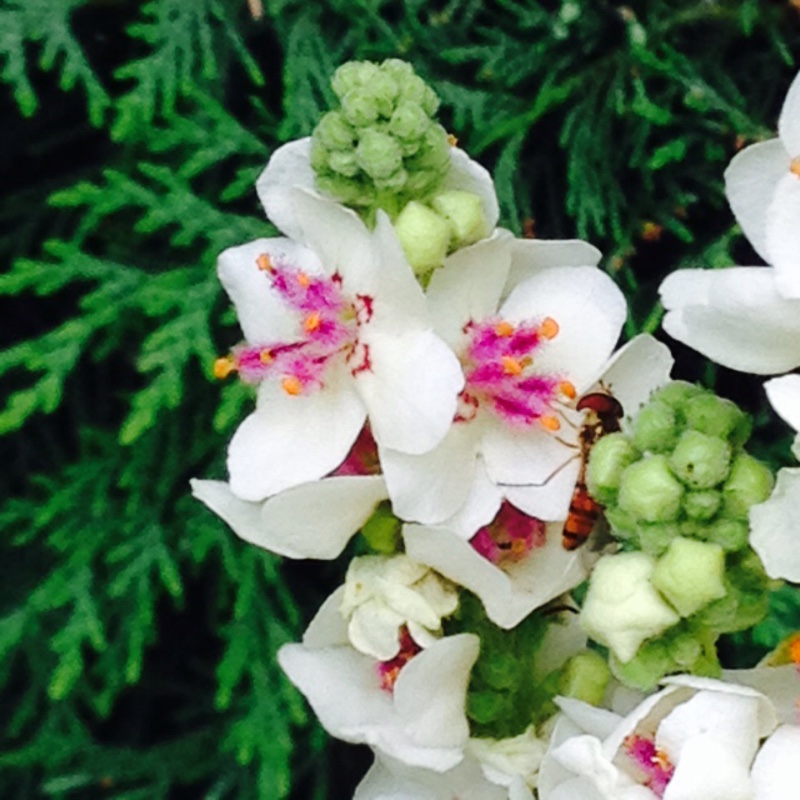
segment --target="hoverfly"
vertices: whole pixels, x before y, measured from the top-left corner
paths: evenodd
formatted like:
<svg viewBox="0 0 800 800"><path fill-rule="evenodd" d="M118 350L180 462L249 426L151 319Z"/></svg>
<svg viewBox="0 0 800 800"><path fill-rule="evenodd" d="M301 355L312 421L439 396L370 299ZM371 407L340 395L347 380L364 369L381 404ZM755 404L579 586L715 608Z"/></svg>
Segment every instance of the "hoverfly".
<svg viewBox="0 0 800 800"><path fill-rule="evenodd" d="M588 411L587 416L578 433L580 452L580 468L570 503L568 514L562 533L562 544L565 550L575 550L584 543L592 531L603 507L589 495L586 485L586 470L592 447L602 436L620 430L624 411L619 401L607 392L592 392L581 397L576 406L577 411Z"/></svg>

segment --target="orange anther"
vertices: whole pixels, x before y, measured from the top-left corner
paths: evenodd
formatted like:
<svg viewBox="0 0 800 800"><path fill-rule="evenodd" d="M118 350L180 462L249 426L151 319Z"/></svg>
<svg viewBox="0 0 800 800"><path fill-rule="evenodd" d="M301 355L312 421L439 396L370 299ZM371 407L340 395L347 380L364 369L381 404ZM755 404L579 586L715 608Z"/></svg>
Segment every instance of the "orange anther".
<svg viewBox="0 0 800 800"><path fill-rule="evenodd" d="M506 374L516 376L521 374L523 370L523 366L520 361L510 356L502 356L501 359Z"/></svg>
<svg viewBox="0 0 800 800"><path fill-rule="evenodd" d="M225 356L216 359L213 365L213 374L216 379L221 380L229 376L232 372L236 371L236 366L233 358L229 356Z"/></svg>
<svg viewBox="0 0 800 800"><path fill-rule="evenodd" d="M800 665L800 633L794 635L789 644L789 657L791 662Z"/></svg>
<svg viewBox="0 0 800 800"><path fill-rule="evenodd" d="M259 357L260 362L265 365L270 363L274 360L271 351L265 349L260 352Z"/></svg>
<svg viewBox="0 0 800 800"><path fill-rule="evenodd" d="M457 145L458 141L457 137L451 133L447 135L447 140L448 144L452 147L454 147Z"/></svg>
<svg viewBox="0 0 800 800"><path fill-rule="evenodd" d="M514 326L510 322L506 321L502 321L495 325L495 331L496 335L503 337L510 337L514 332Z"/></svg>
<svg viewBox="0 0 800 800"><path fill-rule="evenodd" d="M574 385L569 381L562 381L559 385L559 389L561 393L570 399L574 399L576 396L576 389Z"/></svg>
<svg viewBox="0 0 800 800"><path fill-rule="evenodd" d="M257 257L256 262L258 269L262 271L271 272L274 270L271 260L267 254L262 254Z"/></svg>
<svg viewBox="0 0 800 800"><path fill-rule="evenodd" d="M300 271L297 276L297 280L300 285L305 288L309 286L310 280L308 276L304 272Z"/></svg>
<svg viewBox="0 0 800 800"><path fill-rule="evenodd" d="M318 329L320 325L320 314L317 312L313 312L304 320L304 329L310 333Z"/></svg>
<svg viewBox="0 0 800 800"><path fill-rule="evenodd" d="M543 337L547 339L552 339L559 334L559 325L552 317L546 317L539 327L538 333Z"/></svg>
<svg viewBox="0 0 800 800"><path fill-rule="evenodd" d="M288 376L282 379L281 384L284 391L288 394L294 396L301 394L302 390L302 385L298 378L294 376Z"/></svg>
<svg viewBox="0 0 800 800"><path fill-rule="evenodd" d="M553 432L557 431L561 428L561 423L557 417L550 415L545 415L540 418L540 424L547 430Z"/></svg>
<svg viewBox="0 0 800 800"><path fill-rule="evenodd" d="M800 177L800 156L797 156L791 161L790 166L790 171L794 174Z"/></svg>

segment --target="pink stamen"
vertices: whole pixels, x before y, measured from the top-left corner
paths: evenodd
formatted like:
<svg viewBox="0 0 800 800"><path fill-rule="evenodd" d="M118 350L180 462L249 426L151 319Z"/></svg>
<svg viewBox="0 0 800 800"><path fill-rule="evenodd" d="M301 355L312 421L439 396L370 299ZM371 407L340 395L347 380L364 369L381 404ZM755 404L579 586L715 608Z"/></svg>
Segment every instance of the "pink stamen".
<svg viewBox="0 0 800 800"><path fill-rule="evenodd" d="M463 358L466 384L456 421L466 421L470 419L467 406L477 407L483 405L511 424L530 425L553 414L552 404L562 395L567 384L561 376L534 371L535 356L544 344L557 334L557 326L553 320L547 319L541 323L527 321L514 325L507 321L492 318L477 322L471 322L464 328L468 338Z"/></svg>
<svg viewBox="0 0 800 800"><path fill-rule="evenodd" d="M285 391L292 396L322 389L326 371L330 363L339 355L349 362L355 353L360 354L360 359L352 369L353 373L371 368L366 344L359 347L358 336L360 326L370 321L373 311L373 299L367 295L357 295L353 301L344 294L341 276L310 275L294 266L277 263L264 254L256 258L256 266L270 282L272 287L298 318L298 337L295 341L245 345L233 349L230 356L217 361L214 372L222 378L233 371L238 371L242 380L254 384L270 378L279 379Z"/></svg>
<svg viewBox="0 0 800 800"><path fill-rule="evenodd" d="M401 671L408 662L423 649L412 638L405 624L400 630L400 650L394 658L377 664L377 668L382 688L387 691L392 692Z"/></svg>
<svg viewBox="0 0 800 800"><path fill-rule="evenodd" d="M376 443L371 433L370 426L365 424L344 461L332 474L332 476L356 476L377 475L381 472Z"/></svg>
<svg viewBox="0 0 800 800"><path fill-rule="evenodd" d="M526 515L504 500L496 517L490 524L479 529L469 543L477 552L495 565L504 566L522 561L534 549L542 546L545 541L545 522Z"/></svg>
<svg viewBox="0 0 800 800"><path fill-rule="evenodd" d="M674 774L675 768L671 763L667 755L656 747L654 741L638 735L632 734L625 739L624 744L625 752L643 774L644 782L659 798L663 797L666 788Z"/></svg>

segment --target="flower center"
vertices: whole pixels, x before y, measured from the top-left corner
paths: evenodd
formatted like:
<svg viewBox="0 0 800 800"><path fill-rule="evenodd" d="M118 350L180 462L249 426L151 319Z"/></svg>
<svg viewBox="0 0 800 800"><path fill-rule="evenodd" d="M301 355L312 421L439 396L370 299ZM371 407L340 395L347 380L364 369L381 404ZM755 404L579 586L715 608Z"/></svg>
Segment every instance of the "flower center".
<svg viewBox="0 0 800 800"><path fill-rule="evenodd" d="M644 784L654 792L659 798L663 797L666 788L674 774L675 768L671 763L667 754L656 747L654 741L636 734L632 734L625 739L624 744L625 752L643 774Z"/></svg>
<svg viewBox="0 0 800 800"><path fill-rule="evenodd" d="M240 346L233 349L230 355L217 359L214 365L215 378L224 378L236 371L245 382L256 384L268 378L278 379L284 391L290 395L299 395L318 390L324 385L324 375L331 362L341 357L349 364L353 374L370 368L368 345L358 343L359 326L369 321L372 315L372 297L357 295L354 301L344 295L341 278L337 273L332 276L310 275L295 266L274 263L265 253L256 258L256 265L269 281L273 289L298 317L298 337L295 341Z"/></svg>
<svg viewBox="0 0 800 800"><path fill-rule="evenodd" d="M563 398L574 399L576 392L573 384L556 375L535 370L535 357L544 345L558 335L559 327L554 319L547 317L542 322L524 321L515 325L508 321L492 318L478 322L469 322L464 329L467 339L462 359L465 373L466 384L461 396L456 421L469 421L476 415L478 408L484 407L511 424L531 425L537 422L547 430L556 431L561 426L553 405Z"/></svg>
<svg viewBox="0 0 800 800"><path fill-rule="evenodd" d="M388 661L378 662L377 667L382 689L392 692L395 684L403 667L423 649L413 639L407 627L403 625L400 630L400 649L397 655Z"/></svg>
<svg viewBox="0 0 800 800"><path fill-rule="evenodd" d="M502 567L522 561L533 549L543 545L545 537L545 522L526 515L508 503L504 501L496 517L490 524L479 529L469 542L476 551L494 564Z"/></svg>

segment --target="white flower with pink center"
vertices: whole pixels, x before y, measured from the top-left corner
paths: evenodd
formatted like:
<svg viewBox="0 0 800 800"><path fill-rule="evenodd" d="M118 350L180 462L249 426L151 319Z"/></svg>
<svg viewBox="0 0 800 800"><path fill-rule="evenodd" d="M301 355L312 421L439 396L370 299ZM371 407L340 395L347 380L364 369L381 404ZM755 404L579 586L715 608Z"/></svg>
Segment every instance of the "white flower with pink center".
<svg viewBox="0 0 800 800"><path fill-rule="evenodd" d="M385 215L380 213L372 233L353 212L301 190L290 192L298 213L304 244L281 238L260 240L224 251L219 258L219 276L235 305L247 342L216 364L217 375L237 371L244 380L258 384L257 408L236 431L229 449L230 490L238 499L255 502L332 473L344 460L367 420L377 444L407 453L423 453L437 445L450 428L463 378L457 358L430 327L424 298Z"/></svg>
<svg viewBox="0 0 800 800"><path fill-rule="evenodd" d="M369 744L382 754L409 765L445 772L462 762L469 734L465 710L467 685L472 667L478 657L479 641L473 634L459 634L438 639L423 649L402 629L397 654L383 661L357 651L349 642L347 625L340 613L344 586L325 602L305 633L302 644L287 644L278 652L278 661L290 679L307 698L324 728L333 736L349 742Z"/></svg>
<svg viewBox="0 0 800 800"><path fill-rule="evenodd" d="M577 468L576 432L582 417L571 409L572 401L602 377L627 314L624 297L609 276L594 267L597 255L593 248L574 242L521 242L498 230L493 237L453 254L431 279L428 296L436 332L459 354L466 380L452 426L442 442L426 454L401 453L379 442L381 465L395 512L404 520L436 525L461 515L456 527L467 538L494 517L504 495L531 515L547 519L564 518ZM511 486L518 495L523 487L540 486L556 476L546 489L526 498L508 495ZM647 384L647 374L635 382ZM560 470L568 462L575 468Z"/></svg>

